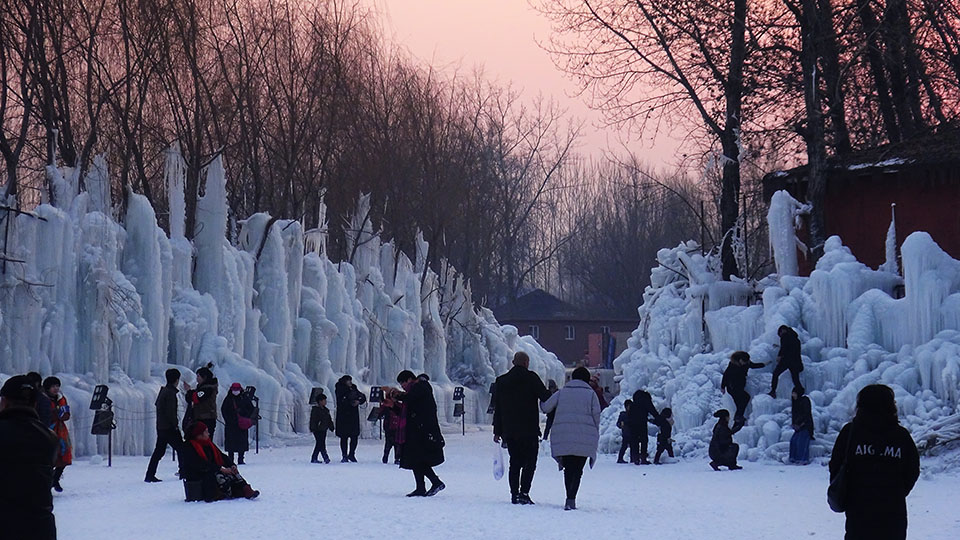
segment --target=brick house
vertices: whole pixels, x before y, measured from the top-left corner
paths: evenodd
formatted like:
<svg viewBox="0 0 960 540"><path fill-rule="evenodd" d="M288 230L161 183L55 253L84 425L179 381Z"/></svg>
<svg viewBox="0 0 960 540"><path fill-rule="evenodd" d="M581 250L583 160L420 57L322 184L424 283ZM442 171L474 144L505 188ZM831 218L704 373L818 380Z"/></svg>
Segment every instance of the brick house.
<svg viewBox="0 0 960 540"><path fill-rule="evenodd" d="M637 327L640 320L604 316L580 309L540 289L539 288L493 310L498 322L515 326L520 335L531 335L547 350L554 353L569 368L581 363L590 367L608 367L613 358L626 347L626 339Z"/></svg>
<svg viewBox="0 0 960 540"><path fill-rule="evenodd" d="M885 262L885 237L894 210L898 245L913 231L926 231L951 257L960 258L960 176L960 129L944 129L939 132L905 141L862 150L828 160L825 205L826 236L839 235L859 261L875 268ZM807 165L768 174L763 178L764 197L768 202L775 191L786 190L797 200L806 201L807 181ZM807 274L812 270L801 257L801 273Z"/></svg>

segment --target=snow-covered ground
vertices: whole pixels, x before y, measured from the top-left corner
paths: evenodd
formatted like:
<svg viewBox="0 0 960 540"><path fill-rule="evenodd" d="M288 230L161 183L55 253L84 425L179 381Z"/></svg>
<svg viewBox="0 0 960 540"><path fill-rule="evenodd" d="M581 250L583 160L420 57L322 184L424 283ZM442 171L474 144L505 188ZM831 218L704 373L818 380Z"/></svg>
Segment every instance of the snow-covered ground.
<svg viewBox="0 0 960 540"><path fill-rule="evenodd" d="M744 471L714 473L701 458L658 466L616 465L615 456L603 455L594 469L585 472L576 512L563 512L563 477L549 457L542 455L531 495L538 504L534 507L511 506L506 478L496 482L491 475L491 435L489 428L466 434L447 432L446 463L436 470L448 488L432 499L407 499L403 495L412 489L412 474L380 463L381 441L363 439L358 450L359 464L310 465L308 439L303 437L303 446L263 449L258 456L251 453L241 472L262 495L258 500L186 503L170 457L160 464L161 484L142 483L147 457L117 457L111 468L84 460L68 468L64 479L65 493L55 495L55 511L60 537L72 539L165 539L194 537L208 539L406 538L457 539L488 538L584 539L657 537L662 539L805 538L841 538L844 516L830 512L825 501L827 470L822 464L803 467L746 462ZM927 540L960 538L960 519L955 506L960 480L955 474L923 475L909 498L909 537ZM331 457L340 457L336 438L327 437Z"/></svg>

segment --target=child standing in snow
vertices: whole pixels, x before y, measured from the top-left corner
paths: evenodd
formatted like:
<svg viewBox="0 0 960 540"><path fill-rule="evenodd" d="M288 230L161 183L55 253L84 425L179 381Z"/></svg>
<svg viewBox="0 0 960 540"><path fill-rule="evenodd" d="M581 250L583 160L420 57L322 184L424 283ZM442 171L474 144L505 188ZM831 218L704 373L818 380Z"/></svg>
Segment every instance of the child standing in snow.
<svg viewBox="0 0 960 540"><path fill-rule="evenodd" d="M809 461L809 450L810 442L813 438L814 428L810 398L804 395L805 389L801 386L795 386L792 391L792 425L794 432L790 442L789 462L806 465Z"/></svg>
<svg viewBox="0 0 960 540"><path fill-rule="evenodd" d="M628 420L629 416L629 412L632 404L632 400L628 399L624 401L624 410L619 414L616 426L621 429L622 440L617 463L628 463L624 459L627 448L630 444L631 436L630 428Z"/></svg>
<svg viewBox="0 0 960 540"><path fill-rule="evenodd" d="M674 458L672 434L672 428L674 421L671 408L664 408L660 413L660 417L658 423L659 431L657 437L657 449L653 463L659 465L660 463L660 458L664 451L668 452L669 457Z"/></svg>
<svg viewBox="0 0 960 540"><path fill-rule="evenodd" d="M317 398L317 402L312 408L309 424L310 430L313 434L315 438L315 446L312 454L311 463L321 463L318 459L318 455L322 455L324 463L331 463L327 453L325 440L327 431L334 429L334 424L330 413L326 406L327 397L322 393Z"/></svg>

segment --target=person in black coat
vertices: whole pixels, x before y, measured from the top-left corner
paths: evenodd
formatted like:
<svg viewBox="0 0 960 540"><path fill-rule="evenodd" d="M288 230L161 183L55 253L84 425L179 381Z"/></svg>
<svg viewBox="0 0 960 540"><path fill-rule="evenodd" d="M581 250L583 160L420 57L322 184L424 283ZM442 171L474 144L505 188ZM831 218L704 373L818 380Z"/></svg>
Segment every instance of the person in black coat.
<svg viewBox="0 0 960 540"><path fill-rule="evenodd" d="M26 374L27 379L37 390L36 400L34 406L41 424L49 428L54 422L52 414L52 406L50 398L42 390L42 377L40 373L36 372L30 372Z"/></svg>
<svg viewBox="0 0 960 540"><path fill-rule="evenodd" d="M204 501L210 502L223 499L241 498L254 499L261 493L253 489L240 475L235 463L212 443L207 426L202 422L195 422L188 435L189 439L184 444L180 453L180 477L187 482L200 481Z"/></svg>
<svg viewBox="0 0 960 540"><path fill-rule="evenodd" d="M777 363L774 369L771 388L769 395L775 398L779 379L783 372L789 370L791 375L792 381L795 387L802 386L800 379L800 373L804 369L801 356L801 345L797 333L789 326L784 325L779 327L778 332L781 342L777 358Z"/></svg>
<svg viewBox="0 0 960 540"><path fill-rule="evenodd" d="M804 395L805 389L801 386L795 386L792 391L792 403L791 407L792 425L794 432L790 441L789 462L804 464L809 463L809 451L810 441L814 439L814 426L812 412L812 405L809 398Z"/></svg>
<svg viewBox="0 0 960 540"><path fill-rule="evenodd" d="M721 393L729 392L736 406L734 417L734 423L741 426L745 424L745 410L750 400L750 396L745 389L748 370L765 367L765 364L752 362L748 353L744 351L737 351L732 354L728 365L723 374L721 382Z"/></svg>
<svg viewBox="0 0 960 540"><path fill-rule="evenodd" d="M884 385L875 384L864 387L858 395L855 418L842 428L836 440L829 465L831 482L841 469L845 469L847 495L846 500L846 540L901 540L906 538L907 526L906 498L916 483L920 472L918 451L910 433L898 423L896 402L892 389Z"/></svg>
<svg viewBox="0 0 960 540"><path fill-rule="evenodd" d="M628 462L624 460L626 451L630 444L631 438L629 423L629 414L632 404L632 400L628 399L624 401L624 411L620 412L618 418L616 425L621 431L622 438L617 463L624 464Z"/></svg>
<svg viewBox="0 0 960 540"><path fill-rule="evenodd" d="M651 394L643 390L637 390L633 396L633 402L628 417L631 439L630 444L631 462L635 464L651 464L648 460L648 448L649 440L648 422L659 423L659 415L652 402Z"/></svg>
<svg viewBox="0 0 960 540"><path fill-rule="evenodd" d="M183 383L187 408L183 420L183 428L185 433L189 432L193 424L197 422L202 422L207 426L212 439L215 432L217 423L217 414L216 399L219 387L218 381L211 371L212 363L200 368L196 371L197 381L197 388L193 390L187 381Z"/></svg>
<svg viewBox="0 0 960 540"><path fill-rule="evenodd" d="M331 463L326 448L326 432L334 428L334 423L328 408L327 407L327 396L321 393L317 398L316 404L312 408L309 423L309 428L315 439L315 445L311 459L311 463L321 463L318 459L318 455L322 455L324 463Z"/></svg>
<svg viewBox="0 0 960 540"><path fill-rule="evenodd" d="M405 392L396 397L405 403L406 418L405 441L399 467L413 471L416 484L415 490L407 495L408 497L433 496L446 487L432 469L444 462L443 449L445 442L442 436L437 415L437 408L430 383L417 378L411 371L405 370L398 375L397 380ZM431 488L427 490L425 484L425 479L431 480Z"/></svg>
<svg viewBox="0 0 960 540"><path fill-rule="evenodd" d="M151 456L145 476L145 482L152 483L161 481L156 475L157 468L166 451L168 445L178 452L182 441L179 425L177 395L178 391L177 386L181 376L179 370L171 368L165 371L166 385L161 388L155 403L157 418L156 423L157 437L155 449Z"/></svg>
<svg viewBox="0 0 960 540"><path fill-rule="evenodd" d="M224 447L232 461L237 452L237 465L244 464L244 455L249 449L249 440L248 431L254 411L254 406L251 399L243 391L242 385L235 381L231 386L229 392L221 404L221 412L224 424ZM240 425L241 418L245 419L246 427Z"/></svg>
<svg viewBox="0 0 960 540"><path fill-rule="evenodd" d="M655 464L660 464L660 458L665 450L672 459L674 455L672 435L673 419L671 408L664 408L660 413L658 424L659 430L657 436L657 450L653 462Z"/></svg>
<svg viewBox="0 0 960 540"><path fill-rule="evenodd" d="M366 402L366 398L353 383L351 375L343 375L335 385L335 394L337 402L336 413L336 434L340 439L342 457L341 463L356 462L355 452L358 444L358 438L360 434L360 425L359 406Z"/></svg>
<svg viewBox="0 0 960 540"><path fill-rule="evenodd" d="M550 394L537 374L529 370L529 356L523 352L516 352L513 361L513 367L505 374L495 380L493 425L494 441L505 443L509 456L509 481L511 492L512 504L534 504L529 495L536 467L539 449L540 431L540 412L539 403L548 400Z"/></svg>
<svg viewBox="0 0 960 540"><path fill-rule="evenodd" d="M721 466L726 466L730 470L738 470L743 468L736 464L739 451L739 445L733 442L732 436L742 428L743 424L734 423L732 429L729 425L730 414L726 409L722 409L715 412L714 417L719 419L713 430L713 435L709 447L709 456L711 460L710 465L714 470L719 471Z"/></svg>
<svg viewBox="0 0 960 540"><path fill-rule="evenodd" d="M4 538L26 538L38 540L56 540L57 535L51 490L53 479L53 465L59 446L59 441L52 431L40 421L35 409L37 389L26 376L20 375L9 378L0 389L0 476L3 480L3 486L0 490L0 535Z"/></svg>
<svg viewBox="0 0 960 540"><path fill-rule="evenodd" d="M543 433L543 440L548 440L550 431L555 419L556 411L555 409L546 414L546 421ZM550 396L559 391L557 384L553 379L548 379L547 389Z"/></svg>

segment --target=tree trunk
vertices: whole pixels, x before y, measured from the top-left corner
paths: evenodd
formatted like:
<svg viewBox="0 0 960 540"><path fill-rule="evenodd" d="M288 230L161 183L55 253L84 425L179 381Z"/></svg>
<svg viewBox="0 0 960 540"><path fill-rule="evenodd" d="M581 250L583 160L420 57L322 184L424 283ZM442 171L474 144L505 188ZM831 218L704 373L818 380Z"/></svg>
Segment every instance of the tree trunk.
<svg viewBox="0 0 960 540"><path fill-rule="evenodd" d="M824 118L821 107L819 90L817 83L817 67L819 55L818 44L822 42L820 34L823 30L816 0L803 0L800 24L802 36L801 57L801 65L803 73L804 99L807 118L807 129L804 133L808 157L807 188L807 200L812 206L809 224L811 247L811 260L814 265L823 253L823 246L826 238L824 205L826 186L826 151Z"/></svg>
<svg viewBox="0 0 960 540"><path fill-rule="evenodd" d="M739 216L740 172L740 146L743 86L743 71L746 53L745 40L745 24L747 13L747 0L735 0L733 17L731 21L731 53L726 90L726 123L724 132L721 136L721 144L724 157L723 161L720 208L722 237L721 250L722 273L725 280L734 275L740 275L733 249L733 232Z"/></svg>
<svg viewBox="0 0 960 540"><path fill-rule="evenodd" d="M839 55L833 21L833 12L831 0L818 0L818 23L820 30L820 45L819 49L821 60L826 93L826 99L833 131L833 140L837 154L847 154L851 149L850 135L845 116L845 97L843 89Z"/></svg>
<svg viewBox="0 0 960 540"><path fill-rule="evenodd" d="M857 9L861 24L864 40L867 46L867 57L874 80L880 110L889 142L897 142L901 140L901 132L897 117L890 94L890 90L884 66L883 55L876 38L879 25L870 4L870 0L857 0Z"/></svg>

